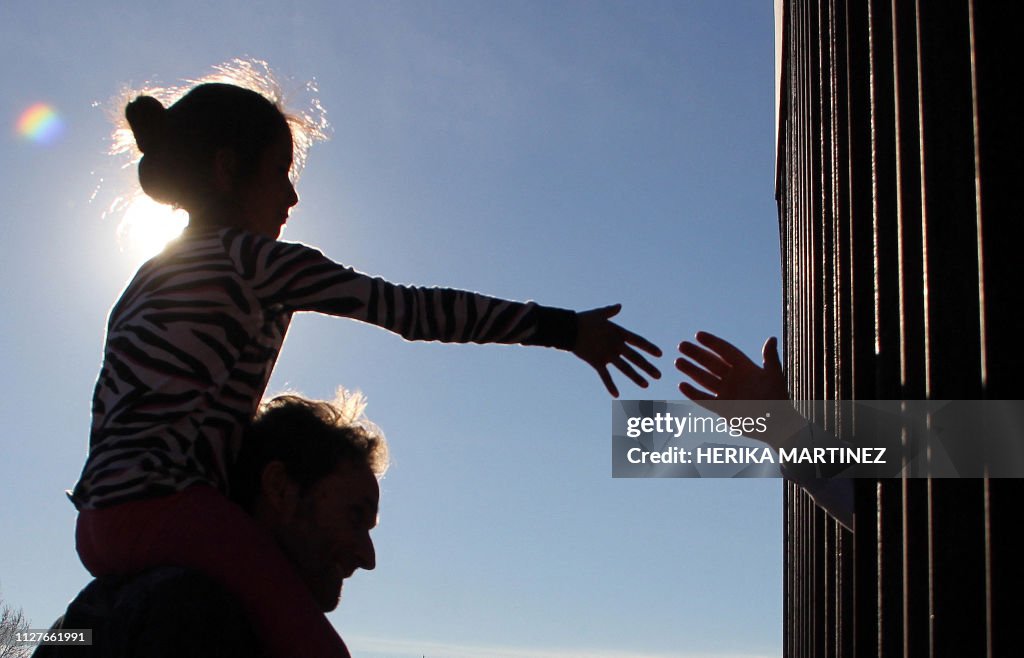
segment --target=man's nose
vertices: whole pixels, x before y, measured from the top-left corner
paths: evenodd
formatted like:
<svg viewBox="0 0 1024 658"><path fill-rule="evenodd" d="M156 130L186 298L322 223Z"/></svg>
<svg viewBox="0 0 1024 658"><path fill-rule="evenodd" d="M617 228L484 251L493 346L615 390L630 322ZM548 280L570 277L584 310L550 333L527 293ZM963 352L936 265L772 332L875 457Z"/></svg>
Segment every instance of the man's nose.
<svg viewBox="0 0 1024 658"><path fill-rule="evenodd" d="M289 187L290 195L288 203L289 207L293 207L298 204L299 199L293 183L289 183Z"/></svg>
<svg viewBox="0 0 1024 658"><path fill-rule="evenodd" d="M366 533L356 549L356 556L359 563L359 567L365 570L373 570L376 564L375 553L375 549L369 533Z"/></svg>

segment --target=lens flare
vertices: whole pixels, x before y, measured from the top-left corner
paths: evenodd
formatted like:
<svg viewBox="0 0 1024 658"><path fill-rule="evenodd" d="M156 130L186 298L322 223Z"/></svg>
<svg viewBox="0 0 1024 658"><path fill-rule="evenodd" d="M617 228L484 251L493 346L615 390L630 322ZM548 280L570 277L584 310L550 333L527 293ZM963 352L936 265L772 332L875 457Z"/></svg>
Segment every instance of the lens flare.
<svg viewBox="0 0 1024 658"><path fill-rule="evenodd" d="M33 105L24 111L19 118L16 125L16 130L24 139L43 145L49 145L55 143L64 133L64 123L52 106L41 102Z"/></svg>

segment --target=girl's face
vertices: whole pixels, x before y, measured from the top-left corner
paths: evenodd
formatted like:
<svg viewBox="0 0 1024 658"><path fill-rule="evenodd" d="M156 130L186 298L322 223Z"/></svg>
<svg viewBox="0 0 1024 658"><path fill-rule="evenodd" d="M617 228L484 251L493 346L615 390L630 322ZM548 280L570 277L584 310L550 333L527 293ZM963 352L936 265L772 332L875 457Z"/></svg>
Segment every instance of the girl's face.
<svg viewBox="0 0 1024 658"><path fill-rule="evenodd" d="M298 203L298 197L289 175L292 163L293 147L291 136L289 131L270 144L264 151L253 175L240 183L237 189L237 199L239 211L239 225L255 233L274 239L279 237L283 226L287 220L290 208Z"/></svg>

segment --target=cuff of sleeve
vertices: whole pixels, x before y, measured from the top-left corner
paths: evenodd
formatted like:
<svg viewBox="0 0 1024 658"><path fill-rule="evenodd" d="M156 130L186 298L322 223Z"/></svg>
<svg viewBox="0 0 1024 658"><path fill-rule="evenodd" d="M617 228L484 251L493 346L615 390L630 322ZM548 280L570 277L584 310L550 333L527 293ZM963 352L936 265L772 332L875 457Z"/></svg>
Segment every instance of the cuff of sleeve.
<svg viewBox="0 0 1024 658"><path fill-rule="evenodd" d="M568 310L537 305L535 309L536 317L536 329L533 336L523 342L524 345L533 345L557 348L563 350L571 350L575 345L578 321L576 312Z"/></svg>

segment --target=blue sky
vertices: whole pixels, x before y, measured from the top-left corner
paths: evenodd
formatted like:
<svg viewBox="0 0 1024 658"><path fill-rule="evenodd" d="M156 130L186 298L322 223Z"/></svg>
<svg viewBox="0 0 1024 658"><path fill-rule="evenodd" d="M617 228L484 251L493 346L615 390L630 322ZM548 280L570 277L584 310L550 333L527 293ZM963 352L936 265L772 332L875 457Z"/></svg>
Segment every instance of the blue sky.
<svg viewBox="0 0 1024 658"><path fill-rule="evenodd" d="M110 99L125 85L173 84L235 57L264 58L295 91L315 77L334 135L311 151L285 238L313 244L338 261L396 282L459 287L580 310L621 301L620 323L662 345L664 379L645 392L619 377L624 398L678 399L672 356L679 340L702 328L720 333L753 354L781 324L778 234L774 199L773 16L769 2L124 2L54 3L5 1L0 6L0 115L3 119L0 189L5 215L2 356L3 451L0 463L0 596L25 610L35 626L47 626L88 578L72 547L74 511L61 492L76 481L86 451L91 393L99 366L106 313L139 262L139 254L117 240L118 214L106 212L113 198L134 191L133 171L108 155ZM369 399L368 415L388 434L395 463L384 481L377 570L352 577L340 608L330 616L357 656L772 656L781 654L781 483L777 480L613 480L610 476L610 400L595 374L570 355L540 348L415 344L355 322L304 315L296 319L270 386L327 398L338 384L362 390ZM53 106L65 128L49 146L25 139L15 131L19 115L40 101Z"/></svg>

